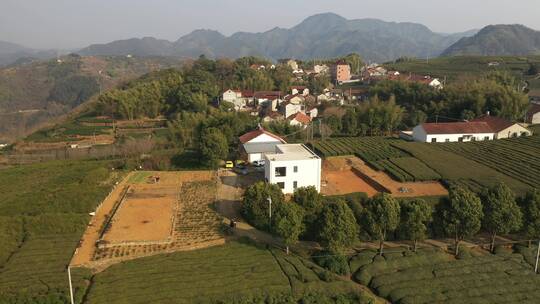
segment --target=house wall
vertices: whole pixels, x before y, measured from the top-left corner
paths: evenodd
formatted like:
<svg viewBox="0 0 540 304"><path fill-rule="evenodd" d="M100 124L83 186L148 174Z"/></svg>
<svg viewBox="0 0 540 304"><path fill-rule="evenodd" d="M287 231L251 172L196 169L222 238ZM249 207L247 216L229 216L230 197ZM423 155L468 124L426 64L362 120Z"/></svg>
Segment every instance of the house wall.
<svg viewBox="0 0 540 304"><path fill-rule="evenodd" d="M477 141L481 141L486 140L485 138L487 137L487 140L491 140L495 139L495 134L493 133L479 133L477 134L437 134L431 135L433 134L427 134L426 138L427 137L425 142L431 143L433 138L436 138L438 143L451 142L459 142L459 138L466 136L471 136L471 138L466 138L462 141L465 142L473 141L472 136Z"/></svg>
<svg viewBox="0 0 540 304"><path fill-rule="evenodd" d="M263 159L263 154L261 153L251 153L253 154L248 154L248 162L251 163L255 161L257 161Z"/></svg>
<svg viewBox="0 0 540 304"><path fill-rule="evenodd" d="M531 116L531 120L530 123L533 124L540 124L540 112L536 113Z"/></svg>
<svg viewBox="0 0 540 304"><path fill-rule="evenodd" d="M262 134L257 137L256 137L249 141L249 143L253 143L270 142L280 142L279 140L266 134Z"/></svg>
<svg viewBox="0 0 540 304"><path fill-rule="evenodd" d="M347 81L351 79L351 75L350 66L348 65L336 65L333 69L333 76L338 82Z"/></svg>
<svg viewBox="0 0 540 304"><path fill-rule="evenodd" d="M284 110L285 110L284 116L287 118L294 114L295 114L302 111L303 106L299 104L294 104L290 103L286 105Z"/></svg>
<svg viewBox="0 0 540 304"><path fill-rule="evenodd" d="M527 136L533 135L531 131L523 127L518 124L515 124L510 127L501 131L496 134L496 139L510 138L514 137Z"/></svg>
<svg viewBox="0 0 540 304"><path fill-rule="evenodd" d="M298 188L303 187L314 186L320 193L321 167L321 161L319 158L315 159L296 160L276 161L271 161L267 158L265 158L265 178L269 183L276 184L280 182L284 182L283 192L286 194L294 193L294 183L296 180ZM275 167L286 167L286 176L281 177L275 176ZM294 166L298 166L298 171L294 173Z"/></svg>
<svg viewBox="0 0 540 304"><path fill-rule="evenodd" d="M223 93L223 98L221 98L225 101L234 102L236 99L241 97L241 94L233 91L231 90L229 90Z"/></svg>

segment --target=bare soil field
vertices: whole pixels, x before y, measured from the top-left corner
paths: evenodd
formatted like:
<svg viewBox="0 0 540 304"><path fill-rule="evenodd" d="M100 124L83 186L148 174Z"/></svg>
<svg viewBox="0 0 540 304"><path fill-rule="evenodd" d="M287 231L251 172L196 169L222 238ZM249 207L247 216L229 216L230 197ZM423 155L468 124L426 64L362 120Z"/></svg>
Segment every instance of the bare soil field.
<svg viewBox="0 0 540 304"><path fill-rule="evenodd" d="M332 157L324 160L323 167L323 181L326 182L326 186L322 187L322 193L328 195L339 195L357 192L366 192L370 197L381 191L376 188L373 184L379 184L395 197L439 196L448 195L447 189L438 181L420 182L408 182L404 183L393 180L390 176L383 172L375 170L370 167L363 161L356 157ZM360 171L364 176L354 173L355 170Z"/></svg>
<svg viewBox="0 0 540 304"><path fill-rule="evenodd" d="M121 203L112 220L110 227L102 239L109 244L121 244L126 242L163 241L163 242L170 241L175 214L175 209L178 193L178 189L172 186L144 185L132 185Z"/></svg>
<svg viewBox="0 0 540 304"><path fill-rule="evenodd" d="M130 173L111 193L97 210L71 262L71 266L86 266L99 271L111 265L122 261L161 253L196 249L225 243L220 231L221 219L210 207L216 198L216 173L210 171L162 172L141 171Z"/></svg>

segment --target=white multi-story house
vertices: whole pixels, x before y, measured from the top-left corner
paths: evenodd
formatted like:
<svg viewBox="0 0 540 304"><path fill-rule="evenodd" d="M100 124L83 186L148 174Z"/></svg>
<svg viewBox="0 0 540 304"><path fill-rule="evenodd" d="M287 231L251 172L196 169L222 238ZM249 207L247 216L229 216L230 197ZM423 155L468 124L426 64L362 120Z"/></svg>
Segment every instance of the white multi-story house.
<svg viewBox="0 0 540 304"><path fill-rule="evenodd" d="M304 145L300 144L281 144L276 146L276 150L274 154L267 153L264 155L265 163L265 177L267 182L273 184L277 184L282 190L286 194L294 193L295 189L302 187L314 186L320 192L321 178L321 159L313 152Z"/></svg>

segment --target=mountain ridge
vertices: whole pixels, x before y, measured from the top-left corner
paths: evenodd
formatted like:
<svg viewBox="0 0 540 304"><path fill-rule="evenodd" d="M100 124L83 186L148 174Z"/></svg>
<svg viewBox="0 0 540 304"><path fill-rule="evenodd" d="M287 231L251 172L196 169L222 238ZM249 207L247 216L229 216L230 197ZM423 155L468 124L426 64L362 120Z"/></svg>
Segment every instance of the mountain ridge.
<svg viewBox="0 0 540 304"><path fill-rule="evenodd" d="M312 59L317 58L342 56L354 52L359 53L368 61L386 61L405 56L415 57L436 56L469 32L449 34L440 34L432 31L424 25L411 22L389 22L373 18L355 19L350 20L333 13L323 13L308 17L298 24L288 29L276 27L264 32L237 32L227 37L216 30L196 30L173 41L154 39L162 43L160 48L155 41L154 47L148 47L141 38L133 38L130 45L118 51L119 40L106 44L92 45L79 51L80 55L126 55L129 49L133 55L195 57L203 54L211 58L224 57L236 58L253 55L262 56L276 60L282 58Z"/></svg>
<svg viewBox="0 0 540 304"><path fill-rule="evenodd" d="M527 55L540 54L540 32L520 24L499 24L495 25L488 25L472 36L462 38L452 45L441 54L442 56L473 55L495 56L508 55Z"/></svg>

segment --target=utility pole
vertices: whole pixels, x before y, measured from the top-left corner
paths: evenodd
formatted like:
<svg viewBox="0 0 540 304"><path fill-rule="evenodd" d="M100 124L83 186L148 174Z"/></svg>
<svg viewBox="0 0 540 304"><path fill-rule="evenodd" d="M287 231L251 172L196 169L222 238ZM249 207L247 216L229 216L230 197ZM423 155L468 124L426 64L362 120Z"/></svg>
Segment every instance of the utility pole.
<svg viewBox="0 0 540 304"><path fill-rule="evenodd" d="M537 252L535 267L535 273L537 273L539 261L540 253L540 240L539 242Z"/></svg>
<svg viewBox="0 0 540 304"><path fill-rule="evenodd" d="M269 216L270 222L271 224L272 212L272 201L271 197L268 197L267 202L268 200L269 206Z"/></svg>
<svg viewBox="0 0 540 304"><path fill-rule="evenodd" d="M68 272L68 276L70 292L70 298L71 304L75 304L74 302L74 298L73 291L71 275L70 267L69 264L67 268Z"/></svg>

